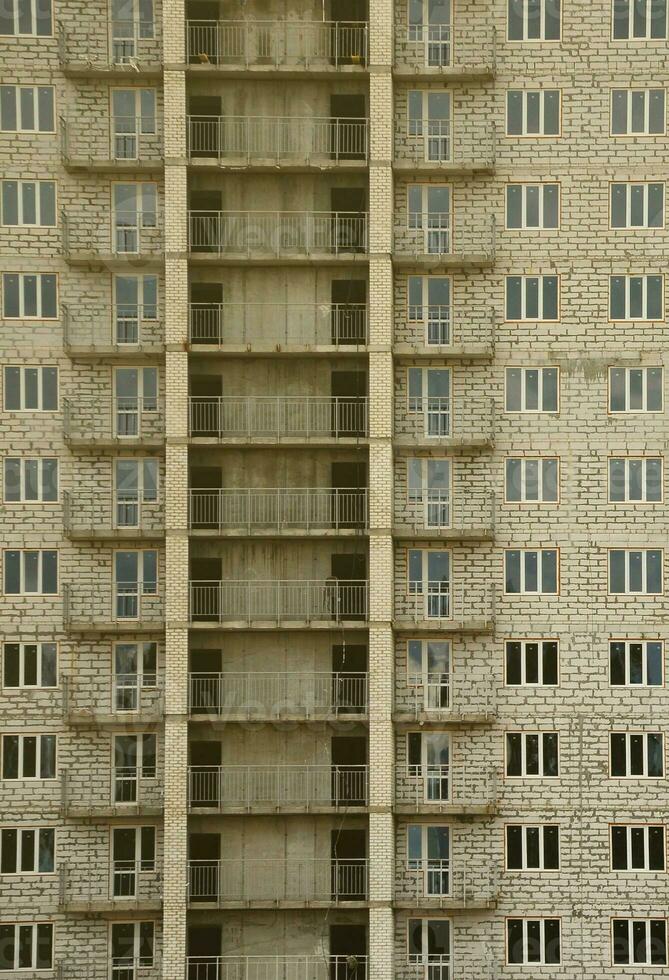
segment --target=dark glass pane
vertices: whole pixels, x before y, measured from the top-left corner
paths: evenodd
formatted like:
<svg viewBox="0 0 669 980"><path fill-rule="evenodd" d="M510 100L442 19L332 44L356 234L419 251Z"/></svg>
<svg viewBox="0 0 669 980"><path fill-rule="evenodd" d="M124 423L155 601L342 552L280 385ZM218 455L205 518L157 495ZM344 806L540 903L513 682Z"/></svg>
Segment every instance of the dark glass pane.
<svg viewBox="0 0 669 980"><path fill-rule="evenodd" d="M522 660L522 646L520 642L510 641L506 643L506 682L510 685L517 685L521 684L522 678L521 666Z"/></svg>
<svg viewBox="0 0 669 980"><path fill-rule="evenodd" d="M521 870L523 866L522 861L522 843L523 827L519 826L507 826L507 867L511 870Z"/></svg>

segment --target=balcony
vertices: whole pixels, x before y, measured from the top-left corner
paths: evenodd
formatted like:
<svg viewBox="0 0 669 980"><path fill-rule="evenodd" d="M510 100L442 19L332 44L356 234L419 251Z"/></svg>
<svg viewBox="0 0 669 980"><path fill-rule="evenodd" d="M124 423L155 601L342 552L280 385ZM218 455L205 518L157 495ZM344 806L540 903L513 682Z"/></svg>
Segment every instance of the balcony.
<svg viewBox="0 0 669 980"><path fill-rule="evenodd" d="M164 445L164 413L162 399L126 396L118 397L101 396L96 398L65 399L63 410L64 439L71 447L110 448L116 450L125 446L135 446L159 448Z"/></svg>
<svg viewBox="0 0 669 980"><path fill-rule="evenodd" d="M96 867L96 873L92 875L91 870L97 864L89 859L77 864L70 863L59 866L59 909L66 913L80 915L98 912L157 911L162 907L161 877L153 862L131 861L112 861L106 875L103 868Z"/></svg>
<svg viewBox="0 0 669 980"><path fill-rule="evenodd" d="M441 304L410 305L396 312L394 354L414 357L420 355L442 359L491 359L494 354L496 316L493 308L469 306L463 309Z"/></svg>
<svg viewBox="0 0 669 980"><path fill-rule="evenodd" d="M191 956L187 958L185 980L367 980L367 957L362 955L341 955L335 956L325 953L321 955L304 955L206 956Z"/></svg>
<svg viewBox="0 0 669 980"><path fill-rule="evenodd" d="M227 116L188 116L188 153L190 161L199 167L228 165L235 167L250 167L275 171L277 167L295 170L315 168L320 170L336 166L343 169L360 169L366 166L368 150L368 119L307 116L303 117Z"/></svg>
<svg viewBox="0 0 669 980"><path fill-rule="evenodd" d="M162 503L154 502L144 502L142 492L135 490L120 490L104 492L92 488L86 491L65 491L63 495L63 519L65 534L73 540L158 539L165 536L164 510Z"/></svg>
<svg viewBox="0 0 669 980"><path fill-rule="evenodd" d="M122 728L133 725L155 725L162 721L164 710L164 691L155 674L113 674L110 681L105 675L102 685L97 679L85 679L80 676L65 676L63 680L63 699L65 719L68 725L87 727L104 726Z"/></svg>
<svg viewBox="0 0 669 980"><path fill-rule="evenodd" d="M465 585L439 579L408 583L407 593L395 596L395 626L396 630L428 629L435 632L489 632L494 628L495 610L495 592L493 584L475 581Z"/></svg>
<svg viewBox="0 0 669 980"><path fill-rule="evenodd" d="M459 392L453 398L452 373L443 388L451 394L439 395L407 394L406 402L399 398L395 399L395 416L394 441L397 448L413 450L418 447L452 451L451 452L490 449L494 444L495 420L495 403L492 397L468 390L465 397Z"/></svg>
<svg viewBox="0 0 669 980"><path fill-rule="evenodd" d="M393 980L498 980L499 974L495 953L484 944L469 941L459 942L456 938L454 951L446 954L419 953L407 955L406 946L397 949Z"/></svg>
<svg viewBox="0 0 669 980"><path fill-rule="evenodd" d="M212 20L188 20L187 25L187 48L189 63L205 69L236 73L243 69L267 73L295 74L300 78L304 72L329 74L334 71L355 71L364 68L367 51L367 24L363 22L312 21Z"/></svg>
<svg viewBox="0 0 669 980"><path fill-rule="evenodd" d="M155 117L127 116L108 116L95 114L83 120L76 116L70 119L61 116L59 120L59 131L61 158L65 169L74 172L118 172L129 171L133 173L161 171L163 164L162 138L156 131ZM155 132L146 132L151 128Z"/></svg>
<svg viewBox="0 0 669 980"><path fill-rule="evenodd" d="M367 673L313 672L294 672L218 673L197 673L189 675L189 707L191 715L195 720L211 720L212 716L227 721L290 721L336 719L351 720L367 714L367 687L368 677Z"/></svg>
<svg viewBox="0 0 669 980"><path fill-rule="evenodd" d="M101 211L97 215L94 208L85 211L72 209L67 212L61 211L61 229L63 254L70 265L88 265L92 262L107 262L117 265L137 264L138 258L156 264L162 261L164 255L162 215L154 210L121 210Z"/></svg>
<svg viewBox="0 0 669 980"><path fill-rule="evenodd" d="M468 909L492 909L496 904L499 885L496 871L490 867L478 867L473 869L465 865L459 867L447 859L436 859L424 858L409 861L400 866L400 877L395 889L395 905L411 908Z"/></svg>
<svg viewBox="0 0 669 980"><path fill-rule="evenodd" d="M368 342L368 313L366 305L327 303L318 304L224 303L219 304L191 303L189 307L189 341L197 353L207 349L229 353L270 353L274 356L281 353L300 353L318 350L325 352L355 353ZM271 343L267 331L268 323L272 324Z"/></svg>
<svg viewBox="0 0 669 980"><path fill-rule="evenodd" d="M495 811L498 793L496 771L489 769L461 764L407 766L405 773L398 769L395 810L399 813L431 812L436 810L440 812L458 814L488 814Z"/></svg>
<svg viewBox="0 0 669 980"><path fill-rule="evenodd" d="M254 442L273 445L279 442L332 444L341 441L357 442L367 434L367 397L297 396L233 396L199 396L189 398L189 436L194 439L205 439L216 442Z"/></svg>
<svg viewBox="0 0 669 980"><path fill-rule="evenodd" d="M491 173L494 169L496 154L496 133L494 125L459 120L455 123L448 119L428 119L419 127L422 131L415 135L407 135L406 123L395 131L394 169L415 172L436 172L445 174Z"/></svg>
<svg viewBox="0 0 669 980"><path fill-rule="evenodd" d="M367 806L368 766L297 765L269 766L226 766L190 766L188 772L188 809L212 812L240 812L311 811L328 812L333 809Z"/></svg>
<svg viewBox="0 0 669 980"><path fill-rule="evenodd" d="M424 78L433 80L437 77L442 77L444 81L459 79L488 79L494 77L496 64L496 40L494 28L489 27L472 30L457 29L449 24L409 24L398 25L395 34L395 61L394 74L399 77Z"/></svg>
<svg viewBox="0 0 669 980"><path fill-rule="evenodd" d="M323 580L277 580L264 581L250 580L208 581L191 581L190 586L190 620L193 625L232 625L272 628L283 625L322 627L327 628L334 623L358 623L366 619L368 582L364 581L327 579Z"/></svg>
<svg viewBox="0 0 669 980"><path fill-rule="evenodd" d="M58 48L60 64L65 75L71 77L92 77L101 76L124 79L133 78L138 75L146 79L162 77L162 44L160 38L156 36L155 25L151 20L114 19L103 23L91 34L82 32L79 27L66 28L62 22L58 26Z"/></svg>
<svg viewBox="0 0 669 980"><path fill-rule="evenodd" d="M463 669L457 674L446 673L410 674L397 691L393 716L394 722L409 724L419 721L423 724L431 723L440 728L455 725L487 724L495 718L497 709L496 688L492 677L478 678Z"/></svg>
<svg viewBox="0 0 669 980"><path fill-rule="evenodd" d="M189 529L198 536L222 535L249 536L300 535L329 536L336 534L356 535L367 526L367 490L357 490L318 488L261 488L236 489L190 489L189 494Z"/></svg>
<svg viewBox="0 0 669 980"><path fill-rule="evenodd" d="M164 627L164 600L155 581L144 583L140 581L125 583L82 582L63 586L63 621L68 630L80 632L160 632Z"/></svg>
<svg viewBox="0 0 669 980"><path fill-rule="evenodd" d="M495 499L492 491L472 492L463 487L458 489L426 487L425 489L410 489L407 495L396 499L396 515L393 529L394 537L414 539L437 538L441 540L458 540L467 541L490 540L494 537L495 515Z"/></svg>
<svg viewBox="0 0 669 980"><path fill-rule="evenodd" d="M71 309L63 303L62 313L64 348L71 359L93 359L101 357L119 359L125 358L158 357L164 353L164 326L158 315L156 306L145 306L139 304L112 306L111 317L107 311L89 313L85 310Z"/></svg>
<svg viewBox="0 0 669 980"><path fill-rule="evenodd" d="M491 215L476 222L462 215L455 222L451 212L434 212L406 215L404 224L395 224L393 261L397 265L415 265L445 268L487 267L493 264L495 256L495 216Z"/></svg>
<svg viewBox="0 0 669 980"><path fill-rule="evenodd" d="M366 902L367 896L367 860L361 859L331 859L284 860L262 859L188 861L188 902L195 907L213 905L219 907L306 907L316 905L324 906Z"/></svg>
<svg viewBox="0 0 669 980"><path fill-rule="evenodd" d="M139 768L110 769L105 773L98 768L93 781L89 766L83 766L78 769L63 770L61 774L61 789L60 812L65 818L98 820L105 817L160 816L163 811L163 773L156 773L151 777L145 776Z"/></svg>
<svg viewBox="0 0 669 980"><path fill-rule="evenodd" d="M290 264L307 260L320 261L350 261L367 252L367 214L362 212L300 211L293 212L265 211L189 211L189 248L192 258L204 261L211 259L232 261L255 260L261 263L280 261Z"/></svg>

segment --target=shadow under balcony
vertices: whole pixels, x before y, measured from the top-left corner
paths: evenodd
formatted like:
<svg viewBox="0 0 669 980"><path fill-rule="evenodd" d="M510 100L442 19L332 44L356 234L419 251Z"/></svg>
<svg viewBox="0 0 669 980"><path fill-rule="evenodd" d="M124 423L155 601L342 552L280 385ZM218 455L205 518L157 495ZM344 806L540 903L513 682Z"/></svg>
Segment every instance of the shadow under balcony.
<svg viewBox="0 0 669 980"><path fill-rule="evenodd" d="M95 210L70 209L61 213L62 253L69 265L78 266L104 265L116 268L160 266L164 260L164 243L162 221L162 214L155 210L112 210L96 214Z"/></svg>
<svg viewBox="0 0 669 980"><path fill-rule="evenodd" d="M364 907L367 899L367 861L363 858L341 859L298 859L190 860L188 866L188 905L193 908L301 908L337 906Z"/></svg>
<svg viewBox="0 0 669 980"><path fill-rule="evenodd" d="M156 306L144 306L140 304L112 307L111 316L106 312L89 313L62 304L62 313L64 347L71 360L89 360L101 358L108 360L137 359L148 358L154 360L164 355L164 325L158 317Z"/></svg>
<svg viewBox="0 0 669 980"><path fill-rule="evenodd" d="M156 113L152 116L117 116L98 115L84 119L75 115L71 118L59 117L59 133L61 158L64 169L74 173L152 173L160 173L163 168L162 138L156 131Z"/></svg>
<svg viewBox="0 0 669 980"><path fill-rule="evenodd" d="M403 224L396 224L394 233L393 262L396 267L416 267L433 270L455 268L488 268L494 264L496 247L495 216L490 215L475 223L466 219L462 214L455 223L452 212L434 212L407 214Z"/></svg>
<svg viewBox="0 0 669 980"><path fill-rule="evenodd" d="M491 26L481 27L474 30L447 23L426 24L422 23L403 24L403 30L397 29L395 33L395 58L393 72L398 79L425 80L487 80L494 78L496 67L496 39L495 28Z"/></svg>
<svg viewBox="0 0 669 980"><path fill-rule="evenodd" d="M465 541L490 541L494 539L495 517L495 499L492 491L478 492L469 492L465 489L436 488L409 488L408 497L396 500L395 519L393 526L393 534L397 539Z"/></svg>
<svg viewBox="0 0 669 980"><path fill-rule="evenodd" d="M189 708L191 720L206 722L280 722L363 721L368 715L368 674L358 672L319 672L294 671L290 672L253 672L189 673Z"/></svg>
<svg viewBox="0 0 669 980"><path fill-rule="evenodd" d="M332 578L323 580L266 580L190 581L190 620L191 627L218 629L222 627L243 629L310 628L330 629L334 626L357 628L367 619L368 585L367 580L340 580Z"/></svg>
<svg viewBox="0 0 669 980"><path fill-rule="evenodd" d="M232 396L189 396L189 437L195 444L220 443L236 445L274 446L278 443L298 445L306 444L327 446L337 443L357 445L366 439L368 428L367 410L368 402L367 397L319 396Z"/></svg>
<svg viewBox="0 0 669 980"><path fill-rule="evenodd" d="M204 814L221 813L328 812L351 808L366 808L368 801L368 767L364 765L343 766L333 765L237 765L239 766L188 766L188 811Z"/></svg>
<svg viewBox="0 0 669 980"><path fill-rule="evenodd" d="M399 876L395 887L394 906L398 908L440 910L486 910L496 907L499 888L498 876L493 868L482 866L482 862L476 867L461 866L448 859L423 858L404 862L399 868Z"/></svg>
<svg viewBox="0 0 669 980"><path fill-rule="evenodd" d="M363 212L307 211L188 211L188 249L191 262L222 264L256 263L262 265L289 265L367 262L367 214Z"/></svg>
<svg viewBox="0 0 669 980"><path fill-rule="evenodd" d="M73 632L110 633L130 632L135 633L154 633L163 631L165 623L164 599L156 582L135 581L126 583L96 583L84 582L65 585L63 589L63 621L66 629Z"/></svg>
<svg viewBox="0 0 669 980"><path fill-rule="evenodd" d="M190 303L189 308L189 336L190 351L194 354L223 353L227 355L270 354L274 357L283 354L358 354L364 350L368 342L368 310L365 304L324 303L320 304L256 303ZM267 329L271 323L271 334Z"/></svg>
<svg viewBox="0 0 669 980"><path fill-rule="evenodd" d="M117 450L123 447L160 448L165 444L163 399L126 396L102 396L86 398L65 399L63 409L64 438L67 444L74 448L106 449Z"/></svg>
<svg viewBox="0 0 669 980"><path fill-rule="evenodd" d="M73 540L157 540L165 537L164 504L144 502L142 491L125 491L121 490L101 492L92 488L85 491L65 491L63 495L63 523L66 536Z"/></svg>
<svg viewBox="0 0 669 980"><path fill-rule="evenodd" d="M194 537L230 536L235 537L357 537L368 526L367 489L312 488L261 488L189 489L189 530Z"/></svg>
<svg viewBox="0 0 669 980"><path fill-rule="evenodd" d="M188 156L190 164L197 169L212 168L218 170L228 167L238 170L242 168L275 173L278 167L287 172L323 171L333 168L348 171L365 171L367 167L368 141L368 119L307 116L303 117L261 116L188 116Z"/></svg>
<svg viewBox="0 0 669 980"><path fill-rule="evenodd" d="M420 122L419 131L414 135L407 135L406 125L396 129L393 168L399 172L421 173L446 175L489 174L494 171L496 155L496 132L493 124L473 123L458 119L457 123L450 119L428 119Z"/></svg>
<svg viewBox="0 0 669 980"><path fill-rule="evenodd" d="M251 20L189 20L186 24L187 55L190 71L234 76L246 72L307 80L305 73L309 77L331 77L332 73L357 74L366 70L367 46L367 23L363 21Z"/></svg>
<svg viewBox="0 0 669 980"><path fill-rule="evenodd" d="M75 770L62 770L61 775L61 789L60 812L63 818L98 821L108 817L121 817L126 818L160 816L163 812L163 774L158 772L151 778L145 777L139 769L110 769L106 787L98 770L94 783L89 769L83 766Z"/></svg>
<svg viewBox="0 0 669 980"><path fill-rule="evenodd" d="M153 861L152 867L141 861L113 861L107 869L94 866L93 862L84 858L79 865L71 861L59 866L59 911L71 915L110 914L117 915L126 913L155 912L162 908L162 895L161 876Z"/></svg>
<svg viewBox="0 0 669 980"><path fill-rule="evenodd" d="M135 728L145 731L155 728L164 719L164 692L155 675L115 674L100 687L94 679L85 679L77 675L66 675L63 680L63 712L66 723L71 726L131 730Z"/></svg>
<svg viewBox="0 0 669 980"><path fill-rule="evenodd" d="M464 764L445 764L440 765L408 766L403 770L398 766L394 811L401 814L432 813L457 816L478 815L488 815L496 812L498 800L497 775L495 769Z"/></svg>
<svg viewBox="0 0 669 980"><path fill-rule="evenodd" d="M439 579L434 581L407 582L406 594L395 596L394 629L399 632L426 631L434 633L488 633L494 631L495 615L495 587L490 583L476 581L468 584Z"/></svg>
<svg viewBox="0 0 669 980"><path fill-rule="evenodd" d="M67 78L94 78L136 80L138 76L147 79L162 78L162 42L156 32L156 23L147 19L104 19L93 33L84 33L74 26L58 23L58 52L61 69Z"/></svg>
<svg viewBox="0 0 669 980"><path fill-rule="evenodd" d="M490 724L497 715L496 688L492 678L475 678L461 670L460 673L409 674L396 693L393 720L397 725L414 725L417 721L422 726L438 729Z"/></svg>
<svg viewBox="0 0 669 980"><path fill-rule="evenodd" d="M368 956L359 954L339 955L325 955L267 955L187 956L185 980L267 980L303 980L367 980Z"/></svg>

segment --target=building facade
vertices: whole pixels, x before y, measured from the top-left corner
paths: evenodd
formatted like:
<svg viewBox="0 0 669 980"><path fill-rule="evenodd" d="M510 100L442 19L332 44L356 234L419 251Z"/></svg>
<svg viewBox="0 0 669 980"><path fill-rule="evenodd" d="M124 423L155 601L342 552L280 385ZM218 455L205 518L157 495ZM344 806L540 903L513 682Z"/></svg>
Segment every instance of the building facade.
<svg viewBox="0 0 669 980"><path fill-rule="evenodd" d="M0 741L0 976L75 980L355 980L636 979L667 973L667 874L666 509L666 210L668 13L666 0L304 0L115 0L87 5L69 0L7 0L0 18L2 455L3 461Z"/></svg>

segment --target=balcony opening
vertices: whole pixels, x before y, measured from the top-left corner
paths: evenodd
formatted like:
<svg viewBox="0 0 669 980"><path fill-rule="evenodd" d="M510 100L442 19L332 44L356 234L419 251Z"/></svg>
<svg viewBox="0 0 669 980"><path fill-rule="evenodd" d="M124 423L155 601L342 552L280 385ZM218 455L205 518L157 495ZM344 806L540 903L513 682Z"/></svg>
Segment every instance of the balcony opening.
<svg viewBox="0 0 669 980"><path fill-rule="evenodd" d="M366 879L367 861L367 835L364 829L340 829L331 831L331 896L333 901L364 901L367 891Z"/></svg>
<svg viewBox="0 0 669 980"><path fill-rule="evenodd" d="M357 644L353 645L339 644L332 647L332 678L333 690L332 694L333 704L338 714L355 714L364 713L367 708L367 695L366 686L368 655L366 646Z"/></svg>
<svg viewBox="0 0 669 980"><path fill-rule="evenodd" d="M189 900L197 902L217 902L220 894L220 882L221 838L219 833L191 833L188 840L189 848Z"/></svg>
<svg viewBox="0 0 669 980"><path fill-rule="evenodd" d="M363 736L336 736L331 739L331 791L332 805L337 807L349 805L362 806L366 805L367 738Z"/></svg>
<svg viewBox="0 0 669 980"><path fill-rule="evenodd" d="M331 41L332 47L330 61L334 64L361 64L365 62L366 52L362 44L364 37L363 33L359 30L359 25L368 21L368 9L367 0L331 0L327 16L332 20L336 21L335 35Z"/></svg>
<svg viewBox="0 0 669 980"><path fill-rule="evenodd" d="M190 422L191 436L199 437L216 435L219 431L220 421L221 398L223 391L223 380L220 374L199 374L191 376L189 380L190 396Z"/></svg>
<svg viewBox="0 0 669 980"><path fill-rule="evenodd" d="M211 467L195 466L190 469L190 505L189 522L192 529L220 528L224 517L222 512L223 496L220 492L223 486L222 479L222 469L218 467Z"/></svg>
<svg viewBox="0 0 669 980"><path fill-rule="evenodd" d="M197 229L196 239L191 241L191 251L196 252L202 252L217 251L220 245L220 239L221 229L219 217L222 211L222 191L214 189L190 190L189 201L189 211L191 218L191 225Z"/></svg>
<svg viewBox="0 0 669 980"><path fill-rule="evenodd" d="M336 437L340 435L364 437L366 427L366 411L367 375L365 371L331 371L332 419L332 436Z"/></svg>
<svg viewBox="0 0 669 980"><path fill-rule="evenodd" d="M366 118L367 112L365 96L360 94L332 94L330 98L330 115L331 119L330 136L330 155L333 160L347 160L366 159L367 154L366 127Z"/></svg>
<svg viewBox="0 0 669 980"><path fill-rule="evenodd" d="M335 515L336 526L342 528L351 528L362 527L366 526L366 502L367 468L365 462L355 461L338 461L331 463L331 486L334 492Z"/></svg>
<svg viewBox="0 0 669 980"><path fill-rule="evenodd" d="M366 222L365 217L367 205L367 194L365 188L353 187L332 187L330 191L330 197L332 217L331 235L333 239L330 246L339 252L357 252L364 251L366 244Z"/></svg>
<svg viewBox="0 0 669 980"><path fill-rule="evenodd" d="M348 924L332 924L329 928L330 969L329 980L366 980L367 973L366 966L367 934L366 926L362 924L346 923Z"/></svg>
<svg viewBox="0 0 669 980"><path fill-rule="evenodd" d="M200 557L190 559L190 578L192 582L197 582L199 589L198 601L192 613L197 615L198 621L206 621L219 622L221 614L221 594L220 585L222 581L222 559L218 557Z"/></svg>
<svg viewBox="0 0 669 980"><path fill-rule="evenodd" d="M189 154L192 158L213 157L218 158L224 150L221 137L223 133L221 126L222 108L222 101L220 96L210 95L190 95L188 99L189 133Z"/></svg>
<svg viewBox="0 0 669 980"><path fill-rule="evenodd" d="M331 281L331 341L333 345L365 345L367 337L367 284L365 280L346 279L342 280L335 279Z"/></svg>
<svg viewBox="0 0 669 980"><path fill-rule="evenodd" d="M222 927L218 925L189 925L187 935L188 965L187 980L215 980L219 975L220 957L222 942Z"/></svg>
<svg viewBox="0 0 669 980"><path fill-rule="evenodd" d="M361 588L367 577L367 563L366 554L331 554L331 574L338 584L336 592L338 608L332 612L338 620L345 619L364 619L366 612L364 594Z"/></svg>
<svg viewBox="0 0 669 980"><path fill-rule="evenodd" d="M220 344L224 343L223 328L223 284L219 282L192 282L190 288L190 320L189 339L192 344Z"/></svg>

